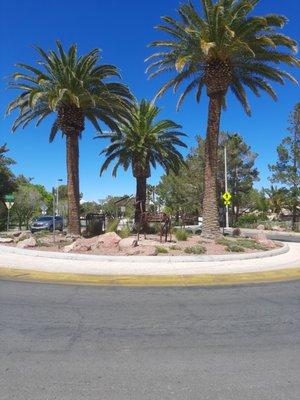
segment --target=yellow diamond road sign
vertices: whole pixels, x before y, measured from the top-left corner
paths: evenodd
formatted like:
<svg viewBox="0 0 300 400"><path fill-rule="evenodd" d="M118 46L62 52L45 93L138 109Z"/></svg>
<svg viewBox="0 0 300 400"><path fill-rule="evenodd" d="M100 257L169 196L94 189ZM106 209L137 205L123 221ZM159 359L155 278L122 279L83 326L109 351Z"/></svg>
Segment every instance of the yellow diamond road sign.
<svg viewBox="0 0 300 400"><path fill-rule="evenodd" d="M222 197L223 197L224 201L226 202L230 202L230 201L232 197L230 193L229 192L225 192Z"/></svg>

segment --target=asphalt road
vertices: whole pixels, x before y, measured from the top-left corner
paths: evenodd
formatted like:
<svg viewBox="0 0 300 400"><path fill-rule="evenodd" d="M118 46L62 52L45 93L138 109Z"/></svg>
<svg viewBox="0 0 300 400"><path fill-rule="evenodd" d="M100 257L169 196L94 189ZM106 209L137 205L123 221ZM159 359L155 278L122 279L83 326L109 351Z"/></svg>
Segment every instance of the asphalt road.
<svg viewBox="0 0 300 400"><path fill-rule="evenodd" d="M300 282L295 282L242 287L208 288L108 288L81 286L66 286L9 282L3 280L0 284L0 400L175 400L300 400Z"/></svg>

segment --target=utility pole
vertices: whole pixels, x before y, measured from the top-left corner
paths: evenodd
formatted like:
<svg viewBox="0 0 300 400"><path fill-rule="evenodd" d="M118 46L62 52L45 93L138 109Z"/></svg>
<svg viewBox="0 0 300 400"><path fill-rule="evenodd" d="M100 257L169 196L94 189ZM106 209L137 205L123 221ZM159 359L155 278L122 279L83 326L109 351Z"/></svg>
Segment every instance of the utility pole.
<svg viewBox="0 0 300 400"><path fill-rule="evenodd" d="M225 177L225 193L229 192L228 191L227 173L227 149L225 145L224 148L224 163L225 173L224 171ZM226 204L226 216L225 214L226 222L226 228L229 228L229 215L228 204Z"/></svg>

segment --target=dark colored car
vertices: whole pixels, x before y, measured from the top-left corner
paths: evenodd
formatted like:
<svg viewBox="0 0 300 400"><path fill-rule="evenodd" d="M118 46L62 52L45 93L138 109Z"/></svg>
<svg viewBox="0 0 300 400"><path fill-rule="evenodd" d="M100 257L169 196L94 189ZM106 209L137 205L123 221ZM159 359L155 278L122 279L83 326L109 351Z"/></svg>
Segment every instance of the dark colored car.
<svg viewBox="0 0 300 400"><path fill-rule="evenodd" d="M31 224L30 229L32 233L43 230L46 230L53 231L53 216L42 216L38 218ZM55 230L58 230L63 231L64 224L63 217L59 216L55 216Z"/></svg>

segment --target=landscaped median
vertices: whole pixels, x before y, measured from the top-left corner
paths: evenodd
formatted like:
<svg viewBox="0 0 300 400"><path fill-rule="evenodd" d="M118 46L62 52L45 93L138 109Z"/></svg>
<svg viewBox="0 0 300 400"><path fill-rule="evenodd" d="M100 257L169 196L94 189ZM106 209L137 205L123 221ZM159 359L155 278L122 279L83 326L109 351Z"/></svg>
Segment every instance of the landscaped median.
<svg viewBox="0 0 300 400"><path fill-rule="evenodd" d="M14 280L97 285L152 286L196 286L225 285L300 279L300 244L296 243L288 244L284 243L282 247L264 252L233 254L228 254L213 256L201 255L169 256L102 256L81 254L63 253L29 250L6 246L0 246L0 278Z"/></svg>

